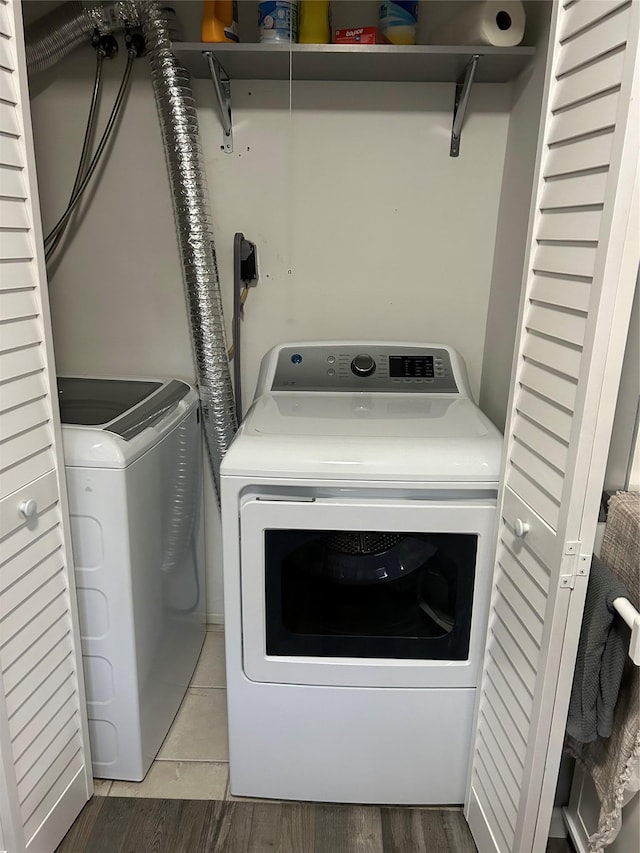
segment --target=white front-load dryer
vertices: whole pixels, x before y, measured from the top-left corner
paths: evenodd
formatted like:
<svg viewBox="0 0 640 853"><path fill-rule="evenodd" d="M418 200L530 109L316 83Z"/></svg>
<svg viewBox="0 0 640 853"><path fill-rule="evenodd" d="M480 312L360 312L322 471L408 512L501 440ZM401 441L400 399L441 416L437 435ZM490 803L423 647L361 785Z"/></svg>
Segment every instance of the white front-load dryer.
<svg viewBox="0 0 640 853"><path fill-rule="evenodd" d="M484 648L493 562L493 537L502 440L499 432L473 403L462 358L448 346L370 342L323 342L279 345L264 357L255 399L221 467L231 792L236 795L321 801L423 804L463 802L472 731L475 695Z"/></svg>

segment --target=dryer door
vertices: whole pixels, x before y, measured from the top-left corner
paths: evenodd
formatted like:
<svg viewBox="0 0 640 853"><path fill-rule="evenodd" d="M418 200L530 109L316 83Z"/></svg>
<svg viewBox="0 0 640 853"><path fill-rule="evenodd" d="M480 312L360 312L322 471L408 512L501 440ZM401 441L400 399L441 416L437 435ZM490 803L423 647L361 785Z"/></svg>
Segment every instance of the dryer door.
<svg viewBox="0 0 640 853"><path fill-rule="evenodd" d="M245 499L241 511L241 563L244 673L251 679L264 682L364 686L475 686L485 631L492 558L490 547L496 502L482 498L455 500L326 499L275 500L253 495Z"/></svg>

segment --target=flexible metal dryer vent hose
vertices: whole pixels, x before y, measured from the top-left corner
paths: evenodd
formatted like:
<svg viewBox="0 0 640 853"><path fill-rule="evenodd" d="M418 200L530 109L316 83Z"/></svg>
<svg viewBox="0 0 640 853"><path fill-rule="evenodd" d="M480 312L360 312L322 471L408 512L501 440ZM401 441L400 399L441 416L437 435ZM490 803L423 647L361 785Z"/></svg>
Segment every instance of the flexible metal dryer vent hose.
<svg viewBox="0 0 640 853"><path fill-rule="evenodd" d="M220 465L237 429L218 272L196 107L188 72L178 62L171 49L171 24L161 6L152 0L130 0L116 4L122 19L141 26L145 37L153 87L159 116L172 196L177 235L190 318L191 337L202 409L207 449L219 501ZM89 37L95 26L95 20L78 2L68 2L59 7L27 31L28 70L35 71L51 67ZM79 34L83 19L85 27L81 40Z"/></svg>
<svg viewBox="0 0 640 853"><path fill-rule="evenodd" d="M70 0L39 19L25 29L25 34L27 67L30 73L41 72L53 66L78 47L85 44L93 31L94 23L80 0Z"/></svg>

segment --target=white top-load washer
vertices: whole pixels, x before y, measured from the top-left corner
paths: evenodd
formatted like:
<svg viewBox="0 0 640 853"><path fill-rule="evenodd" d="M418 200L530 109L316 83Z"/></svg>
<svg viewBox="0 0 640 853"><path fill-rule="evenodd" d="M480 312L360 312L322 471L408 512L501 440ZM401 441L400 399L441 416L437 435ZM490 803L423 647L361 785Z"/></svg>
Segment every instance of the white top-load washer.
<svg viewBox="0 0 640 853"><path fill-rule="evenodd" d="M224 460L221 471L231 792L236 795L346 802L403 803L458 803L463 801L477 683L484 647L493 561L493 539L502 436L472 400L462 358L449 346L375 342L319 342L278 345L263 360L254 402Z"/></svg>
<svg viewBox="0 0 640 853"><path fill-rule="evenodd" d="M93 772L95 777L140 781L151 765L178 709L193 672L205 635L205 597L203 545L200 524L202 481L198 394L189 384L176 380L155 380L58 377L58 385L88 712Z"/></svg>

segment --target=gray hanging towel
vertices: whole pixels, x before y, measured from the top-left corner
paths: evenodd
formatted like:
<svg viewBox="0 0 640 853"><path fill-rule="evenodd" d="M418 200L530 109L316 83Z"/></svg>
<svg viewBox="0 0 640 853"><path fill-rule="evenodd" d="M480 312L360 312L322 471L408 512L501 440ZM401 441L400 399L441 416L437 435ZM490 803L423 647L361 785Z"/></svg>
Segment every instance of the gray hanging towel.
<svg viewBox="0 0 640 853"><path fill-rule="evenodd" d="M585 743L595 741L599 736L607 738L611 735L614 711L629 647L630 631L614 609L613 602L617 597L629 597L624 585L615 577L597 557L593 555L578 650L567 723L567 733L576 740Z"/></svg>
<svg viewBox="0 0 640 853"><path fill-rule="evenodd" d="M633 774L633 769L640 760L640 674L631 659L627 658L615 710L612 734L607 738L600 738L589 743L580 742L567 735L565 744L568 751L588 773L593 781L601 806L597 830L589 838L589 850L596 853L613 842L619 832L621 808ZM619 492L609 500L608 515L600 557L602 561L625 586L630 594L629 599L636 609L640 609L640 492Z"/></svg>

